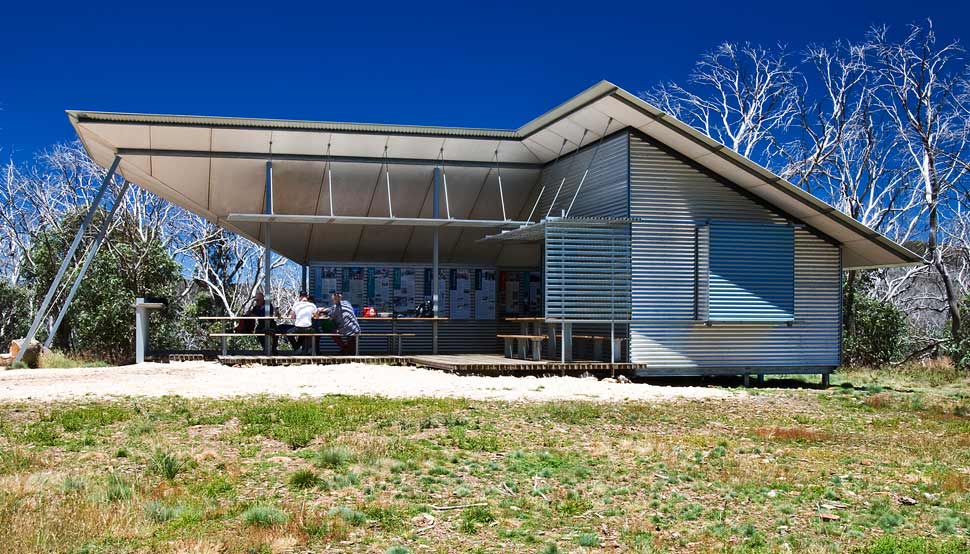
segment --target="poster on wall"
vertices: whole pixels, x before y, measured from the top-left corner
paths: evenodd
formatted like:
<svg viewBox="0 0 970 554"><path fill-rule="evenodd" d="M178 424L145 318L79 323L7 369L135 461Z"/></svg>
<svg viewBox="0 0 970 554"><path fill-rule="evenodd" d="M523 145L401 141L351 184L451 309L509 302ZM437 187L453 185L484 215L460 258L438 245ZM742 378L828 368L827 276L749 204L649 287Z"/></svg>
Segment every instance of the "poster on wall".
<svg viewBox="0 0 970 554"><path fill-rule="evenodd" d="M392 290L393 276L393 270L386 268L372 268L371 288L369 291L370 305L380 312L391 312L393 304Z"/></svg>
<svg viewBox="0 0 970 554"><path fill-rule="evenodd" d="M394 269L393 280L393 286L394 294L393 303L394 305L393 310L398 313L403 313L415 307L416 301L416 285L415 270L410 268L399 268Z"/></svg>
<svg viewBox="0 0 970 554"><path fill-rule="evenodd" d="M338 280L341 280L342 274L342 270L330 267L319 268L318 278L317 280L318 286L315 292L315 297L318 302L330 303L330 294L335 291L339 291Z"/></svg>
<svg viewBox="0 0 970 554"><path fill-rule="evenodd" d="M541 297L542 285L540 275L538 272L528 272L529 287L528 296L529 302L527 310L527 313L534 315L543 313L542 299Z"/></svg>
<svg viewBox="0 0 970 554"><path fill-rule="evenodd" d="M502 316L527 316L541 314L543 309L541 296L542 292L541 274L537 272L523 271L500 271L498 281L498 303Z"/></svg>
<svg viewBox="0 0 970 554"><path fill-rule="evenodd" d="M475 269L475 320L490 320L495 318L496 302L496 291L495 270L489 270Z"/></svg>
<svg viewBox="0 0 970 554"><path fill-rule="evenodd" d="M360 309L365 305L367 288L367 273L364 268L358 267L346 268L344 272L345 290L344 294L350 298L347 298L356 309Z"/></svg>
<svg viewBox="0 0 970 554"><path fill-rule="evenodd" d="M449 272L449 279L448 288L450 295L450 319L471 319L471 302L470 277L468 269L451 269Z"/></svg>

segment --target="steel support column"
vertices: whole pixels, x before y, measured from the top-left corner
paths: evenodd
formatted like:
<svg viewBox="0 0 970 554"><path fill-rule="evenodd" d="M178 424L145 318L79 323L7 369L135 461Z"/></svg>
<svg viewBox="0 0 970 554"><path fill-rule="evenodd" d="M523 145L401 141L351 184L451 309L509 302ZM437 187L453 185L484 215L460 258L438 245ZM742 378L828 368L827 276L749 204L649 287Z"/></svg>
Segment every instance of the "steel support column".
<svg viewBox="0 0 970 554"><path fill-rule="evenodd" d="M30 343L34 339L42 321L47 314L54 296L67 269L83 237L86 230L99 206L121 160L120 156L116 155L101 184L81 225L62 262L37 312L21 347L13 363L20 363Z"/></svg>
<svg viewBox="0 0 970 554"><path fill-rule="evenodd" d="M433 227L433 249L432 272L432 314L433 318L432 325L432 350L433 354L438 354L438 328L439 300L439 227ZM441 171L439 167L434 168L433 185L433 218L439 218L439 194L441 175Z"/></svg>
<svg viewBox="0 0 970 554"><path fill-rule="evenodd" d="M121 206L124 197L130 185L128 181L124 180L121 188L110 211L105 218L97 235L89 249L81 267L67 296L63 303L46 340L44 344L45 348L49 348L53 341L56 333L86 273L106 235L117 210Z"/></svg>
<svg viewBox="0 0 970 554"><path fill-rule="evenodd" d="M272 276L271 223L267 221L264 225L264 278L263 291L266 304L269 308L271 314L275 312L275 300L272 296L271 290ZM273 214L273 203L272 162L267 160L266 165L264 201L264 213L268 215ZM267 335L264 339L264 346L266 355L271 357L272 353L272 337Z"/></svg>

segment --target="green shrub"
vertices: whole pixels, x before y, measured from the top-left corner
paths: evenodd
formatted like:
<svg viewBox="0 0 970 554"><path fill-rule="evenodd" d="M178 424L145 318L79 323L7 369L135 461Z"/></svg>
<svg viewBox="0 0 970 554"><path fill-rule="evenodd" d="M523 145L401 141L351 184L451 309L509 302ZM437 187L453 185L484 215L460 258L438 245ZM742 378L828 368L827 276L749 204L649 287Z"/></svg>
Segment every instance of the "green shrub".
<svg viewBox="0 0 970 554"><path fill-rule="evenodd" d="M962 328L959 336L952 338L947 348L947 353L951 358L958 369L965 370L970 370L970 295L965 296L961 304L961 322Z"/></svg>
<svg viewBox="0 0 970 554"><path fill-rule="evenodd" d="M25 336L31 320L30 316L29 291L25 288L11 285L5 281L0 281L0 344L5 349L12 340Z"/></svg>
<svg viewBox="0 0 970 554"><path fill-rule="evenodd" d="M843 364L857 366L880 367L900 358L903 354L907 332L907 322L904 314L890 303L857 293L853 302L852 314L846 314L847 321L850 316L854 318L855 325L854 329L845 328L843 346Z"/></svg>
<svg viewBox="0 0 970 554"><path fill-rule="evenodd" d="M242 517L244 523L251 526L258 527L270 527L284 524L288 521L288 517L285 513L278 509L273 507L260 505L254 505L243 512Z"/></svg>

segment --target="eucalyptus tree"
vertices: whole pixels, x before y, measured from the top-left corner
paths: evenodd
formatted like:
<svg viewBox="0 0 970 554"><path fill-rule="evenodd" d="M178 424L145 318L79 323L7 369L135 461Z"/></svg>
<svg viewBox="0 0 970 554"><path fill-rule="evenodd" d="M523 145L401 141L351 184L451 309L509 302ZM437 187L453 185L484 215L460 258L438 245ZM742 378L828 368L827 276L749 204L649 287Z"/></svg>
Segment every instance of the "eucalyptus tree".
<svg viewBox="0 0 970 554"><path fill-rule="evenodd" d="M963 322L960 307L961 293L953 279L947 258L947 244L942 241L942 221L955 215L953 211L967 187L970 128L970 114L962 99L968 85L966 67L962 62L963 49L957 41L939 44L931 22L924 25L912 25L908 34L900 41L893 40L885 27L874 29L870 34L870 43L875 52L875 70L880 77L879 90L872 96L894 129L903 167L914 186L912 196L925 220L923 231L926 246L925 261L937 273L949 318L951 334L955 337L961 336Z"/></svg>

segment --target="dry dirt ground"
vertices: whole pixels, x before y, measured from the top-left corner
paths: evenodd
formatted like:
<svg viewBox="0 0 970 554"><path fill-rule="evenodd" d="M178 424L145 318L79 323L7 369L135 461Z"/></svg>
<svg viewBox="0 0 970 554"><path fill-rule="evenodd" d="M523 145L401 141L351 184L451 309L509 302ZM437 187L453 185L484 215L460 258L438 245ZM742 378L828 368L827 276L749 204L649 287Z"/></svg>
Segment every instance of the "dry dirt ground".
<svg viewBox="0 0 970 554"><path fill-rule="evenodd" d="M463 376L413 367L373 365L355 363L325 366L251 367L240 368L226 366L213 362L183 362L169 364L151 363L114 367L92 368L11 370L0 372L0 400L50 400L131 396L156 397L170 395L219 398L264 394L286 396L319 396L331 394L368 395L391 397L453 397L480 400L549 400L652 401L673 399L736 398L746 394L716 388L660 386L641 383L616 383L588 378L564 377L499 377Z"/></svg>

